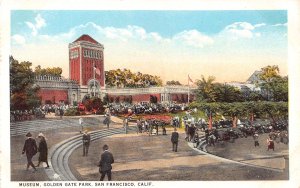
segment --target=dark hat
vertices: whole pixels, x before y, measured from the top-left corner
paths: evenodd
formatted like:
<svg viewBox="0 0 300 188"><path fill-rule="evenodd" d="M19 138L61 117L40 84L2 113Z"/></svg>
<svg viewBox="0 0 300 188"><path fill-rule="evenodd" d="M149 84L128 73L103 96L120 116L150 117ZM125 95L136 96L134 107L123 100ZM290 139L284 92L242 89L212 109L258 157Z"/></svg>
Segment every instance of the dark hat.
<svg viewBox="0 0 300 188"><path fill-rule="evenodd" d="M32 135L29 131L26 135L26 137L32 137Z"/></svg>
<svg viewBox="0 0 300 188"><path fill-rule="evenodd" d="M109 146L108 148L108 145L105 144L103 147L103 150L108 150Z"/></svg>

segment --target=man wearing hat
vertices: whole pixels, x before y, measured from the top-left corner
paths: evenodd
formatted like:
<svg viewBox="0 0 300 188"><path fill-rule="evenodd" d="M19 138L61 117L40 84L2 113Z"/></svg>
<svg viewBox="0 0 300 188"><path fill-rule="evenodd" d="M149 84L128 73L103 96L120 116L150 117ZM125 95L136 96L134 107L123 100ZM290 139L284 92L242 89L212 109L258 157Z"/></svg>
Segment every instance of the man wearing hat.
<svg viewBox="0 0 300 188"><path fill-rule="evenodd" d="M91 138L90 140L90 133L89 135L87 130L85 130L83 136L82 135L83 147L83 156L87 156L88 155L88 151L90 143Z"/></svg>
<svg viewBox="0 0 300 188"><path fill-rule="evenodd" d="M26 135L27 139L25 141L24 148L23 146L22 154L26 153L27 161L27 166L26 170L28 170L30 165L36 172L36 169L33 163L32 162L32 158L37 152L37 145L35 139L32 138L32 135L29 131Z"/></svg>
<svg viewBox="0 0 300 188"><path fill-rule="evenodd" d="M172 132L171 137L172 147L172 151L177 152L178 143L179 135L176 128L174 128L174 132Z"/></svg>
<svg viewBox="0 0 300 188"><path fill-rule="evenodd" d="M108 151L108 145L105 144L103 147L103 151L104 151L101 156L101 158L98 165L99 167L99 171L101 175L100 181L103 181L105 177L105 176L107 173L108 181L111 181L111 173L112 165L110 164L114 163L114 159L112 154Z"/></svg>
<svg viewBox="0 0 300 188"><path fill-rule="evenodd" d="M42 134L44 133L39 133L38 137L40 140L38 148L38 152L40 153L39 155L37 167L39 167L39 166L41 162L45 162L47 166L46 168L49 168L50 167L48 163L48 149L46 139L44 135Z"/></svg>

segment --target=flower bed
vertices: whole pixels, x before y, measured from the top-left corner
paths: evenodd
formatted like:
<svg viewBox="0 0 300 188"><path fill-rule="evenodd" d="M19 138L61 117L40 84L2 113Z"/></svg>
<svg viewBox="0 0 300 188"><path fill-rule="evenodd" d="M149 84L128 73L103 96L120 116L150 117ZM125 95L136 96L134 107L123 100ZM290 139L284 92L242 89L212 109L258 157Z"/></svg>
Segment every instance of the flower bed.
<svg viewBox="0 0 300 188"><path fill-rule="evenodd" d="M172 119L172 117L168 115L146 115L143 117L145 120L154 119L159 120L164 122L166 124L170 124Z"/></svg>

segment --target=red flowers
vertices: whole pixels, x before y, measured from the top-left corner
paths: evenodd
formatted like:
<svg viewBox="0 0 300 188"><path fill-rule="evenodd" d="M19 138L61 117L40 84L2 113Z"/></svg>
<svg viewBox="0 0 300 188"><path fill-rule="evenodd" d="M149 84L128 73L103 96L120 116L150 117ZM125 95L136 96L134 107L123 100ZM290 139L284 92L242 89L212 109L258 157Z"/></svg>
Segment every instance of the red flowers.
<svg viewBox="0 0 300 188"><path fill-rule="evenodd" d="M162 121L167 124L170 124L172 117L167 115L145 115L143 118L146 120L150 119L154 119Z"/></svg>

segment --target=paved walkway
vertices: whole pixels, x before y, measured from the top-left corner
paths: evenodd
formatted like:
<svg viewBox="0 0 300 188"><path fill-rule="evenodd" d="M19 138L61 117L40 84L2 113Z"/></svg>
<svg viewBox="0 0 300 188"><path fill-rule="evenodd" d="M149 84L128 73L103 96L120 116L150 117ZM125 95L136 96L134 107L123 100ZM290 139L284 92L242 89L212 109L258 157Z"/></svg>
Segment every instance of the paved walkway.
<svg viewBox="0 0 300 188"><path fill-rule="evenodd" d="M288 180L288 175L287 171L279 172L237 164L229 163L207 155L198 152L190 148L184 139L184 133L180 133L180 138L179 149L177 153L171 151L170 134L172 130L168 129L168 136L161 135L155 136L149 136L145 134L137 134L117 135L92 142L88 157L82 157L82 147L80 147L72 153L69 162L72 171L78 180L98 180L99 176L97 164L102 151L103 144L108 144L115 158L115 163L113 166L113 179L126 181L145 180ZM44 121L35 121L35 123L23 123L24 129L29 128L35 137L44 128L49 127L43 131L48 139L47 142L49 147L70 137L79 135L80 128L78 124L79 117L71 117L60 120L54 117L50 122L48 118ZM26 156L21 154L25 138L24 134L21 136L11 136L11 181L43 181L48 180L44 168L40 167L36 173L25 171L26 165ZM227 158L236 157L233 159L242 161L246 159L250 163L263 163L267 154L272 158L271 152L266 153L263 157L257 158L253 155L249 155L244 158L239 158L244 154L239 150L232 148L233 144L225 148L214 147L207 150L222 153L231 153ZM92 117L85 117L83 121L88 122L86 128L92 131L106 128L102 123L104 117L98 116ZM122 120L112 117L112 120L119 123L112 124L112 127L121 127ZM252 140L249 146L241 144L237 140L236 144L244 148L244 152L248 151L248 147L252 146ZM276 147L277 154L285 154L288 150L280 150L280 147ZM284 168L282 163L273 162L278 164L278 168ZM37 155L32 159L36 165L38 156ZM275 157L274 160L280 159Z"/></svg>
<svg viewBox="0 0 300 188"><path fill-rule="evenodd" d="M259 140L260 146L256 147L254 146L254 142L252 137L242 138L236 139L234 143L226 142L222 144L218 143L214 146L209 146L206 148L209 153L225 158L241 162L260 166L268 168L272 168L284 170L285 166L285 157L288 157L289 154L288 145L281 143L275 143L275 151L271 150L267 152L267 142L268 134L259 134Z"/></svg>
<svg viewBox="0 0 300 188"><path fill-rule="evenodd" d="M21 155L21 154L25 139L26 139L25 135L29 129L35 139L40 131L47 137L48 148L66 139L80 134L81 127L79 126L78 121L79 117L64 117L60 120L59 117L53 117L52 119L48 118L41 120L27 121L14 123L11 126L12 133L11 140L11 181L43 181L48 180L48 178L43 167L38 167L38 172L34 173L30 170L31 171L26 171L26 162L27 164L26 155ZM84 123L85 121L84 128L92 131L106 128L103 124L103 116L87 116L83 117ZM34 164L37 164L38 158L38 154L33 157ZM110 126L113 128L121 127L120 124L115 123ZM18 129L18 136L14 136L15 131L13 129Z"/></svg>
<svg viewBox="0 0 300 188"><path fill-rule="evenodd" d="M177 153L171 151L170 134L171 130L168 130L168 135L149 136L144 134L116 135L112 137L99 140L93 142L90 148L90 156L86 157L81 156L82 148L75 150L70 159L70 164L75 173L81 180L90 181L94 181L99 179L98 167L96 166L100 158L102 145L108 144L115 158L115 162L113 165L113 180L122 181L159 180L159 181L180 180L268 180L287 180L288 176L287 171L274 171L261 168L257 168L245 165L233 163L200 153L190 148L184 139L185 134L181 132L180 136L179 149ZM279 167L283 169L285 167Z"/></svg>

